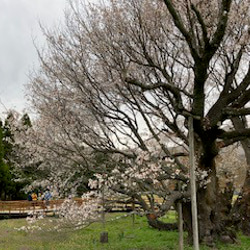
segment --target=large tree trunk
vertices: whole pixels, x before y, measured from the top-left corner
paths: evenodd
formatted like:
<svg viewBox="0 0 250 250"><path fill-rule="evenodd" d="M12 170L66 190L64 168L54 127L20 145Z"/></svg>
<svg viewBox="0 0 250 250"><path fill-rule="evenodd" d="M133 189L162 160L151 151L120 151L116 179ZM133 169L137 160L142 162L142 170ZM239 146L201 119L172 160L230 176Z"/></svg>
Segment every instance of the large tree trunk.
<svg viewBox="0 0 250 250"><path fill-rule="evenodd" d="M233 210L233 214L232 215L234 219L235 226L237 226L245 235L250 236L250 175L249 171L247 171L247 175L242 189L242 197L239 199L237 201Z"/></svg>
<svg viewBox="0 0 250 250"><path fill-rule="evenodd" d="M213 172L210 176L211 181L207 186L206 188L199 188L197 194L198 217L199 233L199 235L200 241L208 245L212 245L218 237L218 233L216 229L215 231L217 221L216 220L216 212L217 190L216 179Z"/></svg>
<svg viewBox="0 0 250 250"><path fill-rule="evenodd" d="M236 202L233 215L235 220L235 224L238 224L239 229L245 234L245 235L250 236L250 138L245 138L247 139L241 140L241 143L245 154L247 165L246 177L242 190L242 198L238 200ZM242 129L246 128L247 124L246 119L244 118L240 118L236 117L232 119L234 126L237 129Z"/></svg>
<svg viewBox="0 0 250 250"><path fill-rule="evenodd" d="M245 235L250 236L250 177L248 172L242 191L242 198L237 200L236 204L235 205L233 216L234 216L234 221L235 223L238 227Z"/></svg>
<svg viewBox="0 0 250 250"><path fill-rule="evenodd" d="M231 224L229 219L231 208L231 197L229 193L225 193L221 194L218 187L218 179L216 175L216 169L213 160L212 166L210 168L209 178L210 182L204 187L197 187L197 198L198 216L199 234L199 238L200 242L209 246L214 246L215 242L219 240L228 243L234 243L236 239L236 235L230 228ZM185 227L188 232L189 242L193 242L192 241L191 208L190 203L184 203L183 216L184 214Z"/></svg>

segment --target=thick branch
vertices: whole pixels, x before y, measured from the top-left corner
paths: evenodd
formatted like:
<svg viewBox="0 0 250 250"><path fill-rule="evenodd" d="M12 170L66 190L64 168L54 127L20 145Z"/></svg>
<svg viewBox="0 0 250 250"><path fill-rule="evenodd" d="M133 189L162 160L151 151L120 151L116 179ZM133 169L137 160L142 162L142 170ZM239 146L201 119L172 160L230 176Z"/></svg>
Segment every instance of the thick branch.
<svg viewBox="0 0 250 250"><path fill-rule="evenodd" d="M245 156L247 161L248 169L250 166L250 139L249 137L242 140L241 139L241 143L245 153ZM237 117L234 117L231 119L236 130L243 129L245 129L247 125L247 122L245 117L241 118Z"/></svg>
<svg viewBox="0 0 250 250"><path fill-rule="evenodd" d="M170 210L171 206L173 206L177 200L180 200L184 198L190 198L190 192L188 191L183 193L178 191L173 191L173 193L171 195L167 196L167 200L161 205L160 209L160 213L162 213L161 215L165 214L166 211Z"/></svg>
<svg viewBox="0 0 250 250"><path fill-rule="evenodd" d="M226 132L226 131L223 132L217 137L221 139L229 140L233 139L234 141L234 142L244 139L248 137L250 137L250 129L246 128L247 129L242 129L231 131Z"/></svg>
<svg viewBox="0 0 250 250"><path fill-rule="evenodd" d="M250 63L248 66L248 70L244 78L238 87L228 95L227 96L227 104L228 104L235 101L237 98L241 96L241 95L245 97L247 91L244 91L248 88L250 81Z"/></svg>
<svg viewBox="0 0 250 250"><path fill-rule="evenodd" d="M225 108L223 111L223 115L224 114L228 116L239 116L250 115L250 108L233 108L227 107L229 108Z"/></svg>
<svg viewBox="0 0 250 250"><path fill-rule="evenodd" d="M165 82L159 82L154 84L148 85L146 85L138 81L138 80L127 77L126 80L125 78L126 83L140 87L143 91L155 90L161 88L163 88L169 91L174 95L176 96L180 96L180 92L185 94L187 97L191 97L192 99L192 95L190 93L183 89L181 89L177 87L173 84L163 83Z"/></svg>
<svg viewBox="0 0 250 250"><path fill-rule="evenodd" d="M244 106L246 98L248 101L249 99L249 93L245 93L249 91L247 91L243 92L243 90L247 88L249 80L250 80L250 66L246 75L237 89L232 92L229 92L232 90L232 86L239 67L242 56L243 48L238 52L236 59L233 62L231 66L231 71L226 75L224 87L222 92L221 92L220 96L216 102L210 110L208 114L208 116L210 120L211 126L215 126L219 121L222 121L222 117L225 116L229 115L224 109L228 107L229 104L235 101L234 107L235 106L240 107ZM240 99L237 98L241 95ZM242 104L244 105L239 105Z"/></svg>
<svg viewBox="0 0 250 250"><path fill-rule="evenodd" d="M212 54L216 51L220 44L225 33L227 25L230 8L232 1L233 0L222 0L222 5L220 17L219 21L217 25L217 29L212 40L211 45L211 49L212 49L210 53L212 53Z"/></svg>

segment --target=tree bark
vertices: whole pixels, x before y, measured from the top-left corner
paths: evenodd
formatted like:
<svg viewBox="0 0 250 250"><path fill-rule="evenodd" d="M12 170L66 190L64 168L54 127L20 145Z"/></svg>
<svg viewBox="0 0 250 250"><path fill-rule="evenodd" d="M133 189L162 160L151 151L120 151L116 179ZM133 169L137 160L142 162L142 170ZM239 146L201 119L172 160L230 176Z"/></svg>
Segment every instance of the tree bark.
<svg viewBox="0 0 250 250"><path fill-rule="evenodd" d="M216 175L215 165L213 161L211 168L210 169L209 178L210 182L204 187L199 187L197 191L198 222L199 228L199 239L200 243L213 247L218 240L227 243L234 243L236 240L236 236L235 232L231 228L232 220L230 220L231 202L231 194L227 194L225 193L221 194L218 187L218 179ZM183 212L185 227L188 233L188 239L189 243L192 243L192 229L191 206L190 202L188 202L183 204Z"/></svg>
<svg viewBox="0 0 250 250"><path fill-rule="evenodd" d="M244 234L248 236L250 236L250 175L248 170L248 173L242 189L242 198L238 199L233 210L233 215L235 227L236 225L242 232Z"/></svg>
<svg viewBox="0 0 250 250"><path fill-rule="evenodd" d="M241 143L244 151L247 164L246 178L243 185L242 190L241 199L238 199L233 210L233 214L234 222L238 227L245 235L250 236L250 138L245 138L247 139L241 140ZM240 118L236 117L232 119L235 129L241 129L246 128L247 124L246 119L244 118Z"/></svg>

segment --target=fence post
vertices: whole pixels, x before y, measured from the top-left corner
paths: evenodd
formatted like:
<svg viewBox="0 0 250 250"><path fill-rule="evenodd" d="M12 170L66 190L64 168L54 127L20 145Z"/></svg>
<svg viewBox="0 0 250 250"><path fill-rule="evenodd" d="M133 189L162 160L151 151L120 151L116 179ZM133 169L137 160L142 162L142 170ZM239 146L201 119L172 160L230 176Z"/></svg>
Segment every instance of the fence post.
<svg viewBox="0 0 250 250"><path fill-rule="evenodd" d="M135 200L133 196L132 201L132 224L134 228L135 225Z"/></svg>

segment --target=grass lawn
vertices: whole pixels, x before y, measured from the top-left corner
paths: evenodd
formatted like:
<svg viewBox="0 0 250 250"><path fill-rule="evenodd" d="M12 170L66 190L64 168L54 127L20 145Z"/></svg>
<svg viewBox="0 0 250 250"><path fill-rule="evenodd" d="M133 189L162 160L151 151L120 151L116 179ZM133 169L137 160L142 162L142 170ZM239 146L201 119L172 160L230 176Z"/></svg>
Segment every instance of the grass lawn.
<svg viewBox="0 0 250 250"><path fill-rule="evenodd" d="M138 249L149 250L178 249L178 232L161 232L148 227L145 218L137 217L135 219L135 224L133 225L131 217L127 217L106 223L106 230L109 235L109 243L103 244L99 243L100 234L103 230L102 225L98 223L93 224L87 228L81 230L75 231L56 232L40 231L29 233L22 231L18 231L13 228L21 227L21 226L26 225L26 221L22 219L0 220L0 250L24 250L51 249L70 250L79 249L94 250L98 249L129 250L134 250ZM250 250L250 238L240 236L239 239L240 243L232 246L218 245L217 249L225 249L229 250L233 249L246 250ZM175 216L173 213L167 216L166 221L175 221ZM107 217L113 218L121 214L112 214ZM184 249L191 249L193 248L188 246ZM201 249L210 249L206 247L201 247Z"/></svg>

